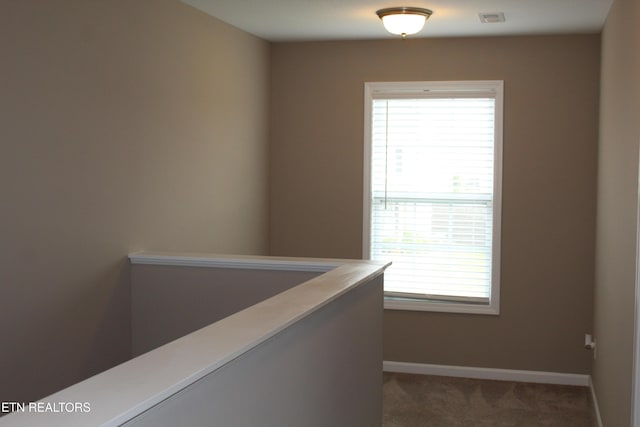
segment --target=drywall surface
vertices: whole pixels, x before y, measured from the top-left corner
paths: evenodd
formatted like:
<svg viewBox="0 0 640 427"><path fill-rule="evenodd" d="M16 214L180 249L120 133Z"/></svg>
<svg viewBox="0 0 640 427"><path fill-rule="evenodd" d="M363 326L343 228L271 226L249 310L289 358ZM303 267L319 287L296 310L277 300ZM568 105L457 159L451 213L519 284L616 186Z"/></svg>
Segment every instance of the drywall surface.
<svg viewBox="0 0 640 427"><path fill-rule="evenodd" d="M355 258L362 257L364 101L364 82L396 81L503 80L505 93L501 284L500 316L467 315L385 310L384 360L394 361L587 374L591 371L592 354L584 350L584 334L593 328L593 300L600 46L600 36L593 35L431 39L273 44L271 68L270 190L270 255Z"/></svg>
<svg viewBox="0 0 640 427"><path fill-rule="evenodd" d="M382 277L377 278L344 295L255 348L155 406L125 425L130 426L258 426L272 427L289 426L377 426L382 424Z"/></svg>
<svg viewBox="0 0 640 427"><path fill-rule="evenodd" d="M138 252L129 256L131 263L158 266L185 266L203 268L258 269L298 272L323 272L315 277L213 323L35 402L34 408L58 408L53 410L37 411L29 404L0 419L0 427L53 427L120 426L136 418L157 417L156 406L162 411L165 402L178 403L177 412L162 418L156 425L163 425L173 418L182 418L176 425L209 425L217 421L223 425L254 425L240 420L266 417L260 425L308 425L312 422L325 422L329 425L379 425L381 420L382 290L383 273L388 264L370 261L287 259L266 257L184 253ZM226 379L221 382L214 379L215 394L224 389L225 398L211 400L211 393L197 391L217 371L239 366L231 381L242 389L241 396L236 393L232 402L228 402ZM256 404L235 412L235 402L244 399ZM265 375L245 375L245 370L253 371L267 369ZM211 411L210 405L220 408L220 402L231 403L222 409ZM300 423L300 417L314 416L313 421ZM246 364L256 353L260 362ZM301 412L291 417L291 405ZM190 395L187 402L178 402L185 394ZM256 402L252 400L257 394L262 394Z"/></svg>
<svg viewBox="0 0 640 427"><path fill-rule="evenodd" d="M0 187L2 236L0 240L0 301L2 348L0 355L0 401L30 401L77 382L131 357L129 272L128 253L143 249L259 254L267 252L267 172L268 44L175 0L107 1L61 0L53 2L26 0L3 2L0 15L2 76L0 83Z"/></svg>
<svg viewBox="0 0 640 427"><path fill-rule="evenodd" d="M146 265L132 265L132 348L134 357L208 325L322 274L317 272L261 270L250 270L222 268L183 267Z"/></svg>
<svg viewBox="0 0 640 427"><path fill-rule="evenodd" d="M602 34L602 78L601 89L597 232L595 304L595 326L594 335L597 341L597 358L594 364L593 379L603 423L606 427L630 426L633 374L633 344L636 265L638 185L638 168L640 136L640 42L640 6L636 0L616 0L611 9Z"/></svg>

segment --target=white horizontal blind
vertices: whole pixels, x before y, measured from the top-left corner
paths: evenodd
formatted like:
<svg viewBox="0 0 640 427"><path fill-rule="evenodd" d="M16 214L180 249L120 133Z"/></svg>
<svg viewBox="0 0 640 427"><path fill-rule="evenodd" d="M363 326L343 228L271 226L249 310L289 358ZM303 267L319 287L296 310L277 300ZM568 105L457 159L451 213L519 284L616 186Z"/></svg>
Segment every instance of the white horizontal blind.
<svg viewBox="0 0 640 427"><path fill-rule="evenodd" d="M495 98L492 94L430 93L422 96L407 94L392 96L376 95L372 102L371 151L371 220L370 259L391 260L394 264L385 272L385 294L389 296L452 300L487 303L491 295L492 268L495 110Z"/></svg>

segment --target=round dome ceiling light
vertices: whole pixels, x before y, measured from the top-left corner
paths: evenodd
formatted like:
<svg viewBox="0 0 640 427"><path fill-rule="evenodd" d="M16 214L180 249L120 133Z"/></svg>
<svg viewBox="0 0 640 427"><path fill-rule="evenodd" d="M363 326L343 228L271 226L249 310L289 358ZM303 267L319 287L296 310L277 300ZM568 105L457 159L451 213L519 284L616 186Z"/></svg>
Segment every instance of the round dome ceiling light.
<svg viewBox="0 0 640 427"><path fill-rule="evenodd" d="M417 7L393 7L378 10L376 13L382 21L384 26L388 32L398 35L405 39L407 35L411 35L419 32L423 27L426 21L433 13L431 10Z"/></svg>

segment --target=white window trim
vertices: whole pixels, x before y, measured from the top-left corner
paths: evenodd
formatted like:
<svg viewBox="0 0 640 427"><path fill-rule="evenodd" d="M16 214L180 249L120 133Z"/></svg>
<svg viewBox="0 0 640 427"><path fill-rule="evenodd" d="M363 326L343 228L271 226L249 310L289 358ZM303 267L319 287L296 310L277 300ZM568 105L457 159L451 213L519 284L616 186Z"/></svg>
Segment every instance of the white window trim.
<svg viewBox="0 0 640 427"><path fill-rule="evenodd" d="M498 315L500 311L501 233L502 187L503 118L504 110L504 83L500 79L492 81L452 81L430 82L366 82L364 86L364 149L363 222L363 258L368 259L370 254L371 212L371 138L372 102L377 94L407 92L408 97L417 92L423 92L427 86L435 94L442 95L442 92L457 93L467 96L480 90L482 92L491 91L495 92L495 131L494 154L493 234L492 251L492 284L489 304L477 304L415 299L384 298L384 309Z"/></svg>

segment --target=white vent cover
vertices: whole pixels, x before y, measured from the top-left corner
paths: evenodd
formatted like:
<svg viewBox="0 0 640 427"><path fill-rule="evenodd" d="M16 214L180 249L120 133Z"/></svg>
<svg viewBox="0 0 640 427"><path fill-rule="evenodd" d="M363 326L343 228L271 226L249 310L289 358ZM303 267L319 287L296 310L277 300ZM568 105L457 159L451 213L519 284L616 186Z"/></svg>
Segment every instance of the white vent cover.
<svg viewBox="0 0 640 427"><path fill-rule="evenodd" d="M504 13L500 12L495 12L497 13L479 13L479 17L481 22L484 23L500 23L505 22L505 18Z"/></svg>

